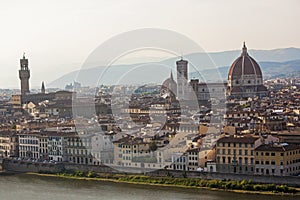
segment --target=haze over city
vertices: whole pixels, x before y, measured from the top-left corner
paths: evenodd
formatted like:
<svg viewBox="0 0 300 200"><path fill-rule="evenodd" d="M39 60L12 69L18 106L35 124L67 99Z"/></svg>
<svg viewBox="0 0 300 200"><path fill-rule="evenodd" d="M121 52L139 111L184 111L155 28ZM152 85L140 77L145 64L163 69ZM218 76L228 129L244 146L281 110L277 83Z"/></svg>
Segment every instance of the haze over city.
<svg viewBox="0 0 300 200"><path fill-rule="evenodd" d="M300 47L300 29L296 22L300 17L299 8L300 4L297 0L283 1L239 1L235 0L227 1L152 1L148 2L135 0L129 1L35 1L10 1L1 3L0 11L1 35L0 39L1 69L6 72L0 74L0 88L18 88L19 82L16 76L16 72L19 66L19 61L24 51L30 60L30 67L32 71L31 86L40 87L41 81L50 82L66 73L79 69L86 58L96 47L113 36L127 31L142 28L161 28L171 30L187 36L196 42L206 51L215 52L240 49L242 41L247 41L250 49L271 49L293 47ZM134 57L133 62L140 61Z"/></svg>
<svg viewBox="0 0 300 200"><path fill-rule="evenodd" d="M61 199L81 200L86 199L95 200L120 199L124 200L183 199L224 200L241 199L246 200L283 199L288 200L300 197L300 31L298 24L300 1L296 0L184 0L110 0L50 0L41 1L33 0L20 1L12 0L0 2L0 63L1 67L0 80L0 199L44 200Z"/></svg>

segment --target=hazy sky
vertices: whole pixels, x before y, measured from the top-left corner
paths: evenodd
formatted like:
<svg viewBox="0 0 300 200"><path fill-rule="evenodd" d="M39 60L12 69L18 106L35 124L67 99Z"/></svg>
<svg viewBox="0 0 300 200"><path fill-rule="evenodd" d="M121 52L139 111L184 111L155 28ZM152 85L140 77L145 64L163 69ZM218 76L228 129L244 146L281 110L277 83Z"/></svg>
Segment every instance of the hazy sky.
<svg viewBox="0 0 300 200"><path fill-rule="evenodd" d="M17 1L13 0L7 1L1 0L0 5L0 52L1 56L0 63L2 72L0 76L0 88L19 88L18 74L19 60L24 50L29 58L31 73L30 84L37 87L44 80L46 84L68 72L78 69L90 53L99 45L111 37L120 33L140 28L159 28L172 30L185 35L194 40L207 51L219 51L240 49L243 41L246 41L250 49L269 49L289 47L300 47L300 28L299 24L300 14L300 0L249 0L245 1L239 0L157 0L94 0L51 0L47 1L35 0Z"/></svg>

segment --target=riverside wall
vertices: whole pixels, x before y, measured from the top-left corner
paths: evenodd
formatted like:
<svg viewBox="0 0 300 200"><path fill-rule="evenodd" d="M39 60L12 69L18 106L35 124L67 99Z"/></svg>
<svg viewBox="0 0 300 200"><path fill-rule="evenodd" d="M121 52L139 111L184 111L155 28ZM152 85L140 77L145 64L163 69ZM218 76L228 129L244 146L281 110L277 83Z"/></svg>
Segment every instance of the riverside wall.
<svg viewBox="0 0 300 200"><path fill-rule="evenodd" d="M201 172L186 172L182 171L166 170L156 170L158 171L149 172L148 175L153 176L169 176L179 178L195 178L211 180L234 180L238 181L247 180L257 183L265 183L280 184L298 187L300 187L300 177L294 176L271 176L251 175L241 174L223 173L219 173L213 172L215 173Z"/></svg>
<svg viewBox="0 0 300 200"><path fill-rule="evenodd" d="M3 170L7 171L16 172L37 172L35 173L41 172L54 173L58 173L62 172L66 170L70 170L74 171L78 170L84 172L93 171L97 173L117 173L117 171L107 166L100 166L82 165L66 163L55 163L57 164L51 163L43 163L22 161L16 160L4 159L2 163L2 166Z"/></svg>
<svg viewBox="0 0 300 200"><path fill-rule="evenodd" d="M272 176L250 175L241 174L221 173L195 172L186 171L182 171L168 170L162 169L160 170L152 171L143 173L146 175L158 177L162 177L187 178L195 178L211 180L237 180L235 181L250 180L256 183L265 183L282 184L296 187L300 187L300 177L294 176ZM22 173L29 172L37 172L57 173L62 172L66 170L70 170L74 171L78 170L84 172L93 171L97 173L116 173L120 174L126 173L107 166L99 166L83 165L64 163L56 163L58 164L50 163L35 163L23 161L4 159L2 162L3 171L18 172ZM126 172L128 174L134 174L130 173Z"/></svg>

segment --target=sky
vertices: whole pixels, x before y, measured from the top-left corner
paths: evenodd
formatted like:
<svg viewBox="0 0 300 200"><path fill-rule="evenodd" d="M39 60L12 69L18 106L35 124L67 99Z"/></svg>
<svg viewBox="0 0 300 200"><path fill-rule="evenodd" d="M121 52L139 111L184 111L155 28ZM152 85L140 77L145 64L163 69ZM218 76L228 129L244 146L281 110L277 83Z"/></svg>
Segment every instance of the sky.
<svg viewBox="0 0 300 200"><path fill-rule="evenodd" d="M205 51L212 52L241 49L242 41L246 41L249 49L270 49L292 47L300 47L300 28L299 24L300 14L300 0L246 0L160 0L48 0L32 0L20 1L12 0L8 1L0 0L0 64L1 68L0 79L0 88L19 88L19 81L18 77L19 61L25 51L29 60L31 75L30 83L32 87L39 87L44 80L46 84L67 73L79 69L90 53L99 45L114 36L124 32L142 28L156 28L165 29L177 32L186 36L198 43Z"/></svg>

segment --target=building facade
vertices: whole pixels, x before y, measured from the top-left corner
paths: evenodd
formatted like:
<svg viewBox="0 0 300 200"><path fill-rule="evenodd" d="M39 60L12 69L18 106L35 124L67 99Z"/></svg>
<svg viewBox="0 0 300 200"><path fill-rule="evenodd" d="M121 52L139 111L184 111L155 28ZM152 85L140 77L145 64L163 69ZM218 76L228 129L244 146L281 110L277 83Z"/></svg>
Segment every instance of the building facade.
<svg viewBox="0 0 300 200"><path fill-rule="evenodd" d="M217 171L223 173L230 173L249 174L253 174L255 166L254 160L254 156L255 142L260 138L251 136L226 136L219 139L216 144L216 163Z"/></svg>
<svg viewBox="0 0 300 200"><path fill-rule="evenodd" d="M268 175L283 176L298 175L300 172L300 145L295 145L284 143L286 144L266 144L260 146L255 149L255 174L260 175Z"/></svg>

